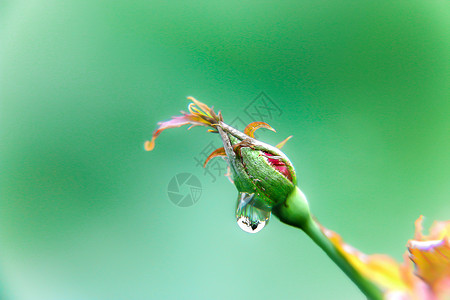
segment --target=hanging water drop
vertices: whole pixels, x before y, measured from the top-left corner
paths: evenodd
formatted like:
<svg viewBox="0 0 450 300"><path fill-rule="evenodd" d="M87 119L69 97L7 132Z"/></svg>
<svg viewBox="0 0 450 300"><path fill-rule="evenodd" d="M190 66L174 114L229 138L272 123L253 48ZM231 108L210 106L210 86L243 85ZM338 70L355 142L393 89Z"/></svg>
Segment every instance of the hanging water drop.
<svg viewBox="0 0 450 300"><path fill-rule="evenodd" d="M244 193L240 193L239 195L236 212L236 217L238 226L243 230L250 233L256 233L263 229L267 224L269 220L271 213L271 208L267 207L265 203L253 194Z"/></svg>
<svg viewBox="0 0 450 300"><path fill-rule="evenodd" d="M248 217L242 216L236 221L241 229L249 233L256 233L263 229L265 227L266 223L266 221L256 220L250 220Z"/></svg>

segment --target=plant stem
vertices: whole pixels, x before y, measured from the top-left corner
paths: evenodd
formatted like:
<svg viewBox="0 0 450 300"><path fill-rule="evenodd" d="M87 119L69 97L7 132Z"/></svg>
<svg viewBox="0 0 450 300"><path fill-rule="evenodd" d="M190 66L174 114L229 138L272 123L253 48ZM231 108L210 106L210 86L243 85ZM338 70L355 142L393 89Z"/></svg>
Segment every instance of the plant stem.
<svg viewBox="0 0 450 300"><path fill-rule="evenodd" d="M349 261L345 259L335 246L322 231L318 222L314 219L310 213L308 203L305 196L297 186L296 188L284 203L274 208L273 213L283 222L287 224L301 229L309 236L358 287L368 298L374 300L383 299L382 293L374 284L359 273Z"/></svg>

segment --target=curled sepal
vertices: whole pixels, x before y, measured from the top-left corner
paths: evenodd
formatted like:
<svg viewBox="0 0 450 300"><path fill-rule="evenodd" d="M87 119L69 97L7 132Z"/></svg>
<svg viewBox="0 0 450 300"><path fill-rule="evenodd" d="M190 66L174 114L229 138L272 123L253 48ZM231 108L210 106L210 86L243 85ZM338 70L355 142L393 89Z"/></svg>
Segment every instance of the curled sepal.
<svg viewBox="0 0 450 300"><path fill-rule="evenodd" d="M244 130L244 134L245 134L253 138L254 138L254 133L257 129L261 128L265 128L270 130L274 132L276 132L270 125L264 122L252 122L246 126Z"/></svg>
<svg viewBox="0 0 450 300"><path fill-rule="evenodd" d="M292 135L288 137L287 138L278 144L277 143L276 148L281 149L282 149L282 147L286 144L288 140L289 140L293 137Z"/></svg>
<svg viewBox="0 0 450 300"><path fill-rule="evenodd" d="M243 192L239 193L236 211L236 217L238 226L243 230L249 233L256 233L263 229L267 224L269 220L271 213L271 209L265 205L265 202L260 200L254 193L250 194Z"/></svg>
<svg viewBox="0 0 450 300"><path fill-rule="evenodd" d="M204 163L203 167L205 168L207 164L211 159L215 157L224 156L226 157L227 155L225 150L224 147L220 147L212 152L207 158ZM245 145L246 145L246 141L242 141L232 146L234 152L235 151Z"/></svg>
<svg viewBox="0 0 450 300"><path fill-rule="evenodd" d="M197 126L207 126L215 128L215 127L222 117L220 113L216 115L212 108L210 108L205 104L199 101L192 97L187 97L194 102L189 104L188 109L190 113L180 112L184 115L178 116L173 116L171 120L166 121L158 123L158 128L153 132L152 139L144 143L145 150L150 151L154 149L155 145L155 140L161 133L163 131L170 128L174 128L189 124L191 124L190 128Z"/></svg>
<svg viewBox="0 0 450 300"><path fill-rule="evenodd" d="M224 147L220 147L212 152L207 158L204 163L203 167L205 168L207 164L212 158L220 156L226 156L226 153Z"/></svg>

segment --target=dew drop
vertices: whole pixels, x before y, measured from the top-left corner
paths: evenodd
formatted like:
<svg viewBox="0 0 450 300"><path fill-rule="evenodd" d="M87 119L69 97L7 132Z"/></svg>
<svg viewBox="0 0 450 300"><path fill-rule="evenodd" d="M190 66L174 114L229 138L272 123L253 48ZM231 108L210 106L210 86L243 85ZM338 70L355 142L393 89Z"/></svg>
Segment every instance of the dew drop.
<svg viewBox="0 0 450 300"><path fill-rule="evenodd" d="M250 233L256 233L262 230L267 224L269 220L271 213L271 208L267 207L265 203L252 193L253 194L244 193L240 193L238 199L236 211L236 217L238 226L243 230Z"/></svg>

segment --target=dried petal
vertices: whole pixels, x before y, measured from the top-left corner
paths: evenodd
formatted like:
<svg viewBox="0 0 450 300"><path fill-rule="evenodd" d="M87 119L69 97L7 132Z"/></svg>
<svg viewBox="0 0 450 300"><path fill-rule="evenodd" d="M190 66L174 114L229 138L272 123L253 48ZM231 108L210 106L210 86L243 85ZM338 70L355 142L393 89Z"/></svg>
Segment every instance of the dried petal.
<svg viewBox="0 0 450 300"><path fill-rule="evenodd" d="M197 100L193 97L188 97L186 98L192 101L207 115L212 118L216 115L212 109L210 108L205 104ZM198 110L197 108L197 112L200 113L202 113Z"/></svg>
<svg viewBox="0 0 450 300"><path fill-rule="evenodd" d="M159 127L153 132L152 140L145 142L145 150L150 151L154 149L155 145L155 140L163 130L170 128L174 128L189 124L193 125L189 129L196 126L207 126L214 127L219 122L219 118L214 112L214 111L205 104L197 100L192 97L187 97L195 103L189 103L188 109L190 113L182 112L183 115L179 116L173 116L171 120L166 121L158 123ZM197 105L198 107L194 106Z"/></svg>
<svg viewBox="0 0 450 300"><path fill-rule="evenodd" d="M149 151L153 150L155 145L155 140L160 134L160 133L166 129L179 127L184 125L191 124L194 126L210 126L208 122L197 116L189 114L186 114L182 116L175 116L170 120L158 123L159 127L153 133L151 141L147 141L145 144L145 150Z"/></svg>

